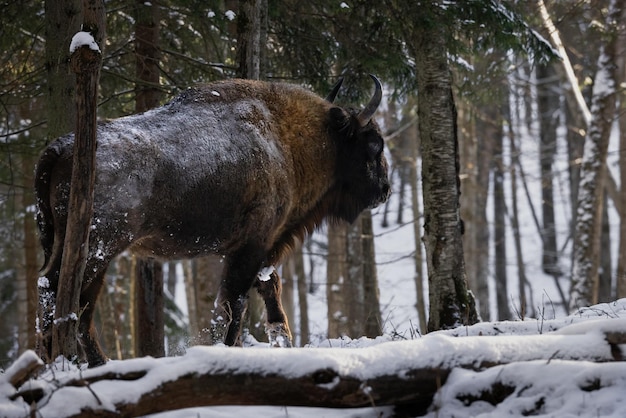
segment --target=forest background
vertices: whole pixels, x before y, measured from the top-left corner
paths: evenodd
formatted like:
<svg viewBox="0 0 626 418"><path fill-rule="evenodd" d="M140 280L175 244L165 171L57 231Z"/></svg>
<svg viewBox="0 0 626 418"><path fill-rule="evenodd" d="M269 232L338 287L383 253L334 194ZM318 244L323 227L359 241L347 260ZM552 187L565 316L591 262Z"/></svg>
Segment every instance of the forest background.
<svg viewBox="0 0 626 418"><path fill-rule="evenodd" d="M583 150L591 122L573 93L578 90L591 108L594 84L598 85L599 58L608 37L620 35L606 26L608 1L549 1L545 6L553 18L578 81L572 86L562 59L545 60L540 36L533 38L530 28L552 40L537 3L484 2L485 8L468 8L461 2L428 15L423 8L390 2L305 2L261 1L262 45L258 71L261 78L307 85L324 97L339 74L347 77L339 99L344 104L367 100L371 88L368 72L383 79L387 93L384 109L379 112L393 170L394 196L388 205L362 217L352 226L337 226L312 236L283 268L286 304L289 308L298 346L316 338L389 334L405 339L426 331L428 287L421 237L423 227L418 122L417 55L420 28L441 25L448 58L444 72L452 72L460 156L461 214L464 221L464 257L468 283L476 297L482 319L500 320L566 313L576 301L572 294L573 263ZM0 20L0 153L0 368L10 364L21 351L34 346L37 271L42 262L34 218L33 169L39 153L53 138L74 129L62 123L73 110L72 90L48 84L52 71L63 71L63 61L48 54L54 44L66 49L78 21L52 20L53 11L64 12L59 2L6 2ZM163 102L195 83L242 75L236 40L243 24L238 18L243 1L106 1L107 31L100 82L99 113L102 119L127 115ZM623 249L626 244L625 193L619 193L626 174L624 140L623 93L618 89L614 118L602 121L613 133L609 153L596 153L606 177L601 181L602 205L601 237L590 304L626 296ZM207 324L220 268L220 258L207 258L164 264L167 354L180 353ZM111 267L105 294L100 298L99 327L106 352L116 359L135 356L133 297L135 259L125 254ZM253 304L248 327L252 336L262 339L262 318ZM624 55L618 52L609 57L619 85L624 81ZM323 327L309 320L310 311L322 309L327 310ZM52 90L67 96L50 100ZM402 295L386 296L400 288Z"/></svg>

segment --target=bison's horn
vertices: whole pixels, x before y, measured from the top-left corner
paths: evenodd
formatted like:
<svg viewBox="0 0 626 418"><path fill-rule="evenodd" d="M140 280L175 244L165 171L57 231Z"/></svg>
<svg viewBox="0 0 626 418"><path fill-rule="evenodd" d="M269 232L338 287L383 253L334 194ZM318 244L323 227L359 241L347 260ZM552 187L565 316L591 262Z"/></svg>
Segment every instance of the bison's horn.
<svg viewBox="0 0 626 418"><path fill-rule="evenodd" d="M337 82L333 87L330 93L327 95L326 100L327 101L331 103L333 103L341 86L343 81L343 77L340 77Z"/></svg>
<svg viewBox="0 0 626 418"><path fill-rule="evenodd" d="M375 81L376 87L374 94L370 101L364 109L358 114L357 119L361 127L364 127L370 120L376 111L381 102L382 96L382 86L380 82L376 76L370 74L370 77Z"/></svg>

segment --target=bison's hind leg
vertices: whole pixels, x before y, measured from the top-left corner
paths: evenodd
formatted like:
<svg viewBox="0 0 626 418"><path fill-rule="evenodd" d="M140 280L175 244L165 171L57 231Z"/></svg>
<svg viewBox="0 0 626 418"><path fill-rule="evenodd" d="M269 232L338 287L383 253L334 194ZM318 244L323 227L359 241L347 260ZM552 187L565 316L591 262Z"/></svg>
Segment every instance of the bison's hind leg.
<svg viewBox="0 0 626 418"><path fill-rule="evenodd" d="M97 298L102 289L105 277L106 267L98 271L88 285L82 289L80 299L80 307L81 309L78 328L79 334L79 340L90 368L102 365L106 363L107 359L99 343L96 329L93 320Z"/></svg>
<svg viewBox="0 0 626 418"><path fill-rule="evenodd" d="M38 296L37 319L37 345L36 349L40 357L47 362L52 361L52 327L55 315L57 293L62 254L61 251L54 251L41 273L38 279Z"/></svg>
<svg viewBox="0 0 626 418"><path fill-rule="evenodd" d="M282 287L281 279L274 268L270 275L260 274L258 279L254 282L258 292L263 298L265 303L267 315L266 331L269 341L271 347L292 347L292 336L289 327L287 317L283 308L281 299Z"/></svg>
<svg viewBox="0 0 626 418"><path fill-rule="evenodd" d="M104 284L107 269L111 261L128 246L128 241L123 237L111 237L108 231L118 231L122 228L115 229L115 225L103 223L97 223L90 233L89 242L89 248L82 285L80 300L80 308L78 330L79 340L90 368L105 364L107 358L99 342L98 334L93 320L96 309L96 303Z"/></svg>

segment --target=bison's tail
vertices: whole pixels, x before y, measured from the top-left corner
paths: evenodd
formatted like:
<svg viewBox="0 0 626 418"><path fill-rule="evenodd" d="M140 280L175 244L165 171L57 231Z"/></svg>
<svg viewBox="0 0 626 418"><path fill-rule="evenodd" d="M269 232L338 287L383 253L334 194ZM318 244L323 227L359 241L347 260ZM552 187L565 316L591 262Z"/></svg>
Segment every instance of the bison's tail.
<svg viewBox="0 0 626 418"><path fill-rule="evenodd" d="M44 263L40 270L43 271L47 268L51 258L54 244L55 232L52 209L50 201L51 189L50 191L52 173L57 161L59 157L59 153L55 146L50 146L45 150L36 167L34 188L35 188L37 211L37 222L40 233L40 241L44 254Z"/></svg>

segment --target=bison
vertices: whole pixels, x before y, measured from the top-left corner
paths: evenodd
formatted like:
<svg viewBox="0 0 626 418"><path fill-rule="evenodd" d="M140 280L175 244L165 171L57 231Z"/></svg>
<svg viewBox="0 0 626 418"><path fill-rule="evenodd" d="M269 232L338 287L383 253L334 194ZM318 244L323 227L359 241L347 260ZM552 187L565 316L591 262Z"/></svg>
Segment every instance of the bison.
<svg viewBox="0 0 626 418"><path fill-rule="evenodd" d="M140 256L167 259L187 258L210 254L223 255L225 266L212 318L211 340L229 345L237 342L248 292L254 286L265 300L267 315L267 330L271 342L289 346L291 337L280 299L281 281L273 269L298 241L319 226L324 219L353 221L365 208L372 208L386 201L390 193L383 138L373 116L381 101L382 88L378 79L372 75L376 92L363 110L339 107L332 104L342 83L340 79L325 100L305 89L291 84L246 80L226 80L190 88L162 107L99 124L97 130L96 173L93 214L86 265L80 299L81 313L78 326L80 341L90 367L105 364L106 358L97 340L92 321L95 303L102 286L106 269L113 258L127 249ZM44 307L42 330L45 339L52 321L68 214L67 210L72 166L74 136L70 134L53 141L42 154L36 169L37 218L45 260L39 281L40 302Z"/></svg>

